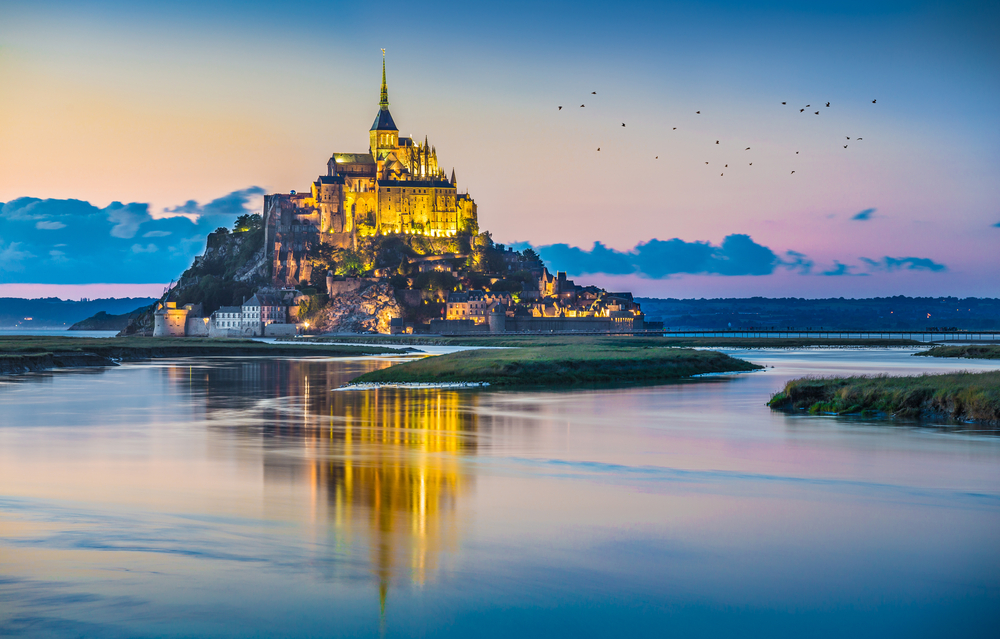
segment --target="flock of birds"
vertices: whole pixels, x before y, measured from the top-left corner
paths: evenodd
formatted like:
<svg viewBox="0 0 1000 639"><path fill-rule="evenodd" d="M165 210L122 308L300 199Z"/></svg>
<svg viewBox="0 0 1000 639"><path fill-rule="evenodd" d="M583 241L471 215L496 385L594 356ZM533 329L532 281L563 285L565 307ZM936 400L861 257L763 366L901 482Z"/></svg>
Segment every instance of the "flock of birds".
<svg viewBox="0 0 1000 639"><path fill-rule="evenodd" d="M804 108L800 108L799 113L804 113L807 109L812 108L810 104L806 104ZM824 104L826 108L832 107L829 101ZM856 137L854 141L863 141L863 137ZM872 99L871 104L877 104L877 99ZM592 91L590 95L597 95L597 91ZM580 108L586 108L586 104L580 104ZM564 107L560 105L557 110L562 111ZM699 110L694 113L699 116L702 112ZM820 111L814 111L814 115L820 115ZM848 141L852 140L850 136L844 136ZM626 123L622 122L620 127L626 127ZM787 105L787 101L782 101L781 105ZM850 145L844 144L843 148L847 149ZM752 147L746 147L745 151L750 151ZM716 140L714 144L719 145L720 140ZM601 152L601 147L597 147L597 152ZM676 131L678 127L672 127L672 130ZM792 170L790 174L795 174L796 170ZM749 162L749 166L753 166L753 162ZM704 165L710 165L707 160ZM723 168L728 168L727 162ZM723 171L719 176L725 176ZM795 151L796 155L799 155L799 151ZM660 158L656 155L654 159Z"/></svg>

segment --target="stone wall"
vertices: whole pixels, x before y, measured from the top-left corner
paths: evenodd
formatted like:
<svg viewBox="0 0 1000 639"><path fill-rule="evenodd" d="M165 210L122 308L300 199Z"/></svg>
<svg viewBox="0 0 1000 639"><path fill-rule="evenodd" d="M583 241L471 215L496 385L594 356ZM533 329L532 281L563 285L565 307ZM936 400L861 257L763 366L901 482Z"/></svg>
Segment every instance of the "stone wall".
<svg viewBox="0 0 1000 639"><path fill-rule="evenodd" d="M267 337L290 336L295 336L297 333L297 328L295 324L275 324L268 324L264 326L264 336Z"/></svg>
<svg viewBox="0 0 1000 639"><path fill-rule="evenodd" d="M349 294L365 289L377 283L378 279L368 278L348 278L341 281L334 281L330 283L328 293L331 299L335 296Z"/></svg>
<svg viewBox="0 0 1000 639"><path fill-rule="evenodd" d="M636 319L587 317L581 318L546 318L524 317L494 317L491 313L492 327L490 323L477 324L472 320L430 320L430 332L440 334L479 334L504 333L593 332L607 333L626 332L645 329L641 318Z"/></svg>
<svg viewBox="0 0 1000 639"><path fill-rule="evenodd" d="M184 335L190 337L206 337L210 335L209 326L210 320L206 317L189 317L186 319Z"/></svg>

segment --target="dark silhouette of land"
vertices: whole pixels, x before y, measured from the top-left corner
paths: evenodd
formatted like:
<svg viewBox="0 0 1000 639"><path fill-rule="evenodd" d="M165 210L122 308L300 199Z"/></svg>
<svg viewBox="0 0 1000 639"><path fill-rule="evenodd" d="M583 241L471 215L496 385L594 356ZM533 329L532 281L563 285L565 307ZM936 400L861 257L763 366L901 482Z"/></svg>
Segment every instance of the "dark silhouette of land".
<svg viewBox="0 0 1000 639"><path fill-rule="evenodd" d="M925 298L895 297L856 299L834 298L820 299L780 298L678 299L637 298L648 321L662 321L665 328L673 330L707 330L738 329L811 330L906 331L995 330L1000 329L1000 298L959 298L953 297Z"/></svg>

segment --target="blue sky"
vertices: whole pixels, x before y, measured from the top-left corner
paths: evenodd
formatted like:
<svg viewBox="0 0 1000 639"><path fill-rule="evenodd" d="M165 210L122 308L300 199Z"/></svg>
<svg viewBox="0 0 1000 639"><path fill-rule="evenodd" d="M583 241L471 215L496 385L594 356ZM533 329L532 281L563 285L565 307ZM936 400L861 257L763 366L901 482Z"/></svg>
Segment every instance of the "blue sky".
<svg viewBox="0 0 1000 639"><path fill-rule="evenodd" d="M0 14L0 176L0 200L81 200L110 215L112 202L136 203L157 219L190 200L206 202L259 185L266 193L306 189L333 151L364 151L377 97L381 47L387 48L391 109L402 134L429 135L441 161L477 199L481 223L499 241L544 247L554 266L610 286L658 296L773 295L993 295L1000 226L1000 11L994 2L640 3L379 3L377 13L368 5L334 2L6 2ZM62 280L68 267L36 261L56 250L82 265L92 238L75 250L74 235L0 220L0 283ZM210 224L175 223L150 253L127 253L150 239L107 235L108 247L161 284L182 271ZM744 236L768 264L733 269L724 246ZM711 258L676 268L663 248L692 248ZM36 257L30 268L1 266L26 251ZM80 281L106 268L73 270Z"/></svg>

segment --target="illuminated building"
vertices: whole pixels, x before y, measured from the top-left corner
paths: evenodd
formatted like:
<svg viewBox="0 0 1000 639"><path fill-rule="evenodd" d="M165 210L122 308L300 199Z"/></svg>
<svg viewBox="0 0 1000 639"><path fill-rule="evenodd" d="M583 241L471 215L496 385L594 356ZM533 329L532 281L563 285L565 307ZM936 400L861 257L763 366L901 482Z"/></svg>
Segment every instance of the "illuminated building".
<svg viewBox="0 0 1000 639"><path fill-rule="evenodd" d="M358 236L381 234L412 234L442 237L478 232L477 206L468 193L458 193L454 168L449 179L439 164L436 149L425 139L423 143L401 136L390 112L383 56L382 84L378 111L369 133L370 148L364 153L333 153L327 164L327 174L316 179L308 192L266 195L264 204L265 242L272 256L274 282L294 284L309 277L309 268L304 262L305 251L318 242L344 248L356 248Z"/></svg>

